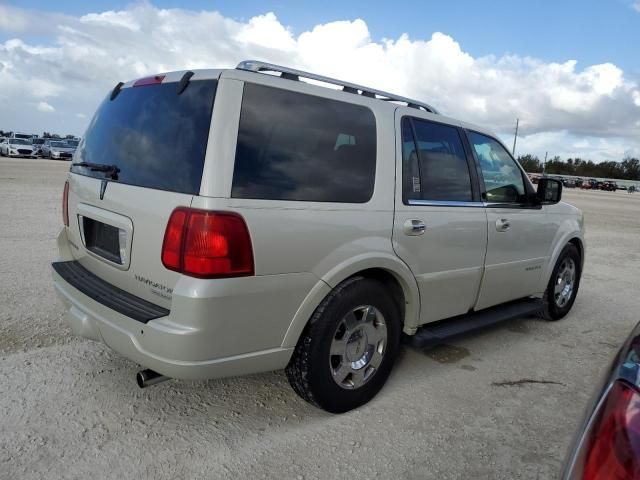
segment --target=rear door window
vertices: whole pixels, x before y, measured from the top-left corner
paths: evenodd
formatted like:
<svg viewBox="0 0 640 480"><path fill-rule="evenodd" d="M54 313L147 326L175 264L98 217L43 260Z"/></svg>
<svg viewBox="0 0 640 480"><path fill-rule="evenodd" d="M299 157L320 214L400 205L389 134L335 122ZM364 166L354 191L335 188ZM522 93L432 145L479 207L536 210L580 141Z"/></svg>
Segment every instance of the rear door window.
<svg viewBox="0 0 640 480"><path fill-rule="evenodd" d="M199 194L213 105L217 84L217 80L197 80L190 82L185 90L178 95L178 83L171 83L124 88L113 101L108 96L100 106L76 152L72 166L72 172L103 178L105 173L76 165L81 162L116 166L120 169L113 181L145 187L190 194Z"/></svg>
<svg viewBox="0 0 640 480"><path fill-rule="evenodd" d="M231 196L237 198L331 202L364 203L371 198L374 187L376 160L376 131L374 114L368 108L325 98L247 83L244 88Z"/></svg>
<svg viewBox="0 0 640 480"><path fill-rule="evenodd" d="M473 201L471 177L469 167L461 138L458 129L454 126L447 125L414 118L404 117L402 123L403 159L403 200L405 204L413 200L450 201L466 202Z"/></svg>

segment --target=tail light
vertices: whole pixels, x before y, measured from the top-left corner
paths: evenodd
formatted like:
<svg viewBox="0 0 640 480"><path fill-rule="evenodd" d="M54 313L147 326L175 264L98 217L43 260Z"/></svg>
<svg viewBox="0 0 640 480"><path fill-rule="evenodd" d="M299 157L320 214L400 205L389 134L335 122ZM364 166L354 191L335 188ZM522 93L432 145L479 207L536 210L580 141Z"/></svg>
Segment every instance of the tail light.
<svg viewBox="0 0 640 480"><path fill-rule="evenodd" d="M640 395L636 389L624 381L616 381L612 386L600 407L585 437L581 449L578 453L573 478L579 478L587 480L640 479Z"/></svg>
<svg viewBox="0 0 640 480"><path fill-rule="evenodd" d="M69 184L68 180L66 180L64 186L62 201L62 213L63 221L64 225L68 227L69 226L68 203L69 188Z"/></svg>
<svg viewBox="0 0 640 480"><path fill-rule="evenodd" d="M244 219L235 213L225 212L214 212L180 207L174 210L169 219L165 232L161 256L163 265L168 269L192 276L203 278L218 278L254 275L253 253L250 236Z"/></svg>

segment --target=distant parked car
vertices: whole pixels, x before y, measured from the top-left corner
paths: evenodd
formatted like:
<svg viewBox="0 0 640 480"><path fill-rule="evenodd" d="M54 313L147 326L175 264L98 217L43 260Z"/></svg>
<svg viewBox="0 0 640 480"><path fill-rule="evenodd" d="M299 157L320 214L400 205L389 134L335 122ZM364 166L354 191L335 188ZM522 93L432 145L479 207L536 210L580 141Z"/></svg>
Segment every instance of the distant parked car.
<svg viewBox="0 0 640 480"><path fill-rule="evenodd" d="M587 181L583 181L580 186L581 189L585 189L589 190L592 189L592 185L591 182Z"/></svg>
<svg viewBox="0 0 640 480"><path fill-rule="evenodd" d="M616 191L618 187L617 186L616 182L607 181L600 183L600 189L606 191Z"/></svg>
<svg viewBox="0 0 640 480"><path fill-rule="evenodd" d="M613 362L606 375L604 383L598 386L597 393L593 398L566 461L561 479L637 479L640 471L640 457L638 449L640 442L640 417L638 409L640 404L640 323L633 330L615 357Z"/></svg>
<svg viewBox="0 0 640 480"><path fill-rule="evenodd" d="M569 188L576 188L576 181L572 179L563 179L563 181L562 182L564 187Z"/></svg>
<svg viewBox="0 0 640 480"><path fill-rule="evenodd" d="M40 156L42 156L42 147L45 142L45 139L41 138L35 138L31 141L34 147L34 151L35 155Z"/></svg>
<svg viewBox="0 0 640 480"><path fill-rule="evenodd" d="M27 140L31 140L36 137L36 135L23 133L15 133L15 132L10 135L10 138L22 139Z"/></svg>
<svg viewBox="0 0 640 480"><path fill-rule="evenodd" d="M34 147L31 143L31 141L19 138L6 138L0 144L0 153L2 156L13 157L27 157L36 158L36 155L34 151Z"/></svg>
<svg viewBox="0 0 640 480"><path fill-rule="evenodd" d="M68 145L64 140L60 139L47 139L42 146L42 156L51 159L66 159L70 160L72 158L75 148Z"/></svg>

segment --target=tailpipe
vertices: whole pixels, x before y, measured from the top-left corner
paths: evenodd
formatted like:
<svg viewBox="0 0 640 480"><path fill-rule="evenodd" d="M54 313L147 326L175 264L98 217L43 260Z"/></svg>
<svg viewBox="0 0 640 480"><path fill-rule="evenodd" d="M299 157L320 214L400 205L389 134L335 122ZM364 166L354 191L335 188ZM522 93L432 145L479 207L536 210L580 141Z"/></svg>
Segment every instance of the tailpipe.
<svg viewBox="0 0 640 480"><path fill-rule="evenodd" d="M145 388L165 381L170 380L170 377L165 376L158 373L150 369L140 370L136 375L136 379L137 383L140 388Z"/></svg>

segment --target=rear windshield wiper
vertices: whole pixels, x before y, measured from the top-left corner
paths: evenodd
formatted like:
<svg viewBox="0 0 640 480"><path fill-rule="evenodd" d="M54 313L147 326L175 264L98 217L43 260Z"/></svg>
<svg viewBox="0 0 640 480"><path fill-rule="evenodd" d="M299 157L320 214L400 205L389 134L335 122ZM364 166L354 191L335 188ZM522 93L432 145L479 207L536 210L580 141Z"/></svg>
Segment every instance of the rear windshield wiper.
<svg viewBox="0 0 640 480"><path fill-rule="evenodd" d="M111 165L99 164L87 162L81 162L72 164L72 166L77 166L89 168L92 171L96 171L108 173L111 178L115 179L120 171L120 168L115 165Z"/></svg>

